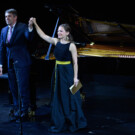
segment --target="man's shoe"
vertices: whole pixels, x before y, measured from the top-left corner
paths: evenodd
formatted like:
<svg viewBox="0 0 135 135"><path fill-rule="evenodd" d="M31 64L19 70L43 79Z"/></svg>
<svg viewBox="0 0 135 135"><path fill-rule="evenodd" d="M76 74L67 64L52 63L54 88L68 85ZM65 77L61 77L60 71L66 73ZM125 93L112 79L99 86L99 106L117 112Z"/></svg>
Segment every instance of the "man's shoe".
<svg viewBox="0 0 135 135"><path fill-rule="evenodd" d="M20 117L19 116L16 120L17 123L21 122L25 122L29 120L28 113L23 112Z"/></svg>
<svg viewBox="0 0 135 135"><path fill-rule="evenodd" d="M9 121L15 121L16 120L16 116L14 114L14 110L10 110L9 115Z"/></svg>
<svg viewBox="0 0 135 135"><path fill-rule="evenodd" d="M28 112L22 112L21 114L21 118L26 117L28 117Z"/></svg>
<svg viewBox="0 0 135 135"><path fill-rule="evenodd" d="M19 110L15 110L14 113L15 117L18 118L20 114L20 111Z"/></svg>

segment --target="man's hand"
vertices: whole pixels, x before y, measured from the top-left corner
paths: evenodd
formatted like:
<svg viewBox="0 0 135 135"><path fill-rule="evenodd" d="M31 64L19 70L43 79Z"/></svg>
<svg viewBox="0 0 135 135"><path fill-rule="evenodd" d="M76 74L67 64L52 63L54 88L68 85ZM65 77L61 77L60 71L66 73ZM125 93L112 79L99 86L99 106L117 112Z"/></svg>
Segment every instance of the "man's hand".
<svg viewBox="0 0 135 135"><path fill-rule="evenodd" d="M30 29L33 29L33 22L31 18L30 17L29 24L28 25Z"/></svg>
<svg viewBox="0 0 135 135"><path fill-rule="evenodd" d="M0 67L0 75L4 74L3 73L3 69L4 68Z"/></svg>

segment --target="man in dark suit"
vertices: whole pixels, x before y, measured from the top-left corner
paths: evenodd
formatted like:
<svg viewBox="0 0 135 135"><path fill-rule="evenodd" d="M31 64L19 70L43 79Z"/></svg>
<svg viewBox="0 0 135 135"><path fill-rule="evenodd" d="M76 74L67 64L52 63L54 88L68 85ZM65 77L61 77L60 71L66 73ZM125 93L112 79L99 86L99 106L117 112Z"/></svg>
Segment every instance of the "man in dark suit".
<svg viewBox="0 0 135 135"><path fill-rule="evenodd" d="M30 54L29 53L28 48L27 50L28 44L33 38L33 24L30 20L28 26L26 24L17 22L17 11L14 9L9 9L5 11L5 19L7 26L3 28L2 28L1 32L0 41L0 75L2 75L3 69L4 59L4 55L7 59L8 74L9 86L13 97L13 108L11 112L10 110L10 116L12 116L16 119L18 117L19 111L19 101L21 101L21 116L22 118L27 116L28 114L28 109L30 102L30 92L29 87L30 71L30 67L32 63Z"/></svg>

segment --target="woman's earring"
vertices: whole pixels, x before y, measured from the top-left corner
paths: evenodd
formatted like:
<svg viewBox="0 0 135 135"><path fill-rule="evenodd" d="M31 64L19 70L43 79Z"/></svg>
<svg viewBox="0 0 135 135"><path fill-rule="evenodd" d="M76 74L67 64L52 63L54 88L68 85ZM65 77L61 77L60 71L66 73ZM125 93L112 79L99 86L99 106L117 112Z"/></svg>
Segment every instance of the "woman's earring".
<svg viewBox="0 0 135 135"><path fill-rule="evenodd" d="M69 39L69 37L67 35L66 38L67 42Z"/></svg>

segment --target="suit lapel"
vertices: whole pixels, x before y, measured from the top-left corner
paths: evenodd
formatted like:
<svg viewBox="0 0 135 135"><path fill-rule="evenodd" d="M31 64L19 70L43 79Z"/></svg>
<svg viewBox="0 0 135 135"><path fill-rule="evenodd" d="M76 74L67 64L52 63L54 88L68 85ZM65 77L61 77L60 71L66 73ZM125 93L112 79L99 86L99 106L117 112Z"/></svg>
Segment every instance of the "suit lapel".
<svg viewBox="0 0 135 135"><path fill-rule="evenodd" d="M13 31L10 42L10 44L12 44L16 35L17 29L17 24L18 26L17 22L16 24Z"/></svg>
<svg viewBox="0 0 135 135"><path fill-rule="evenodd" d="M5 32L3 32L3 37L4 39L3 38L5 44L6 42L8 30L8 25L5 29Z"/></svg>

